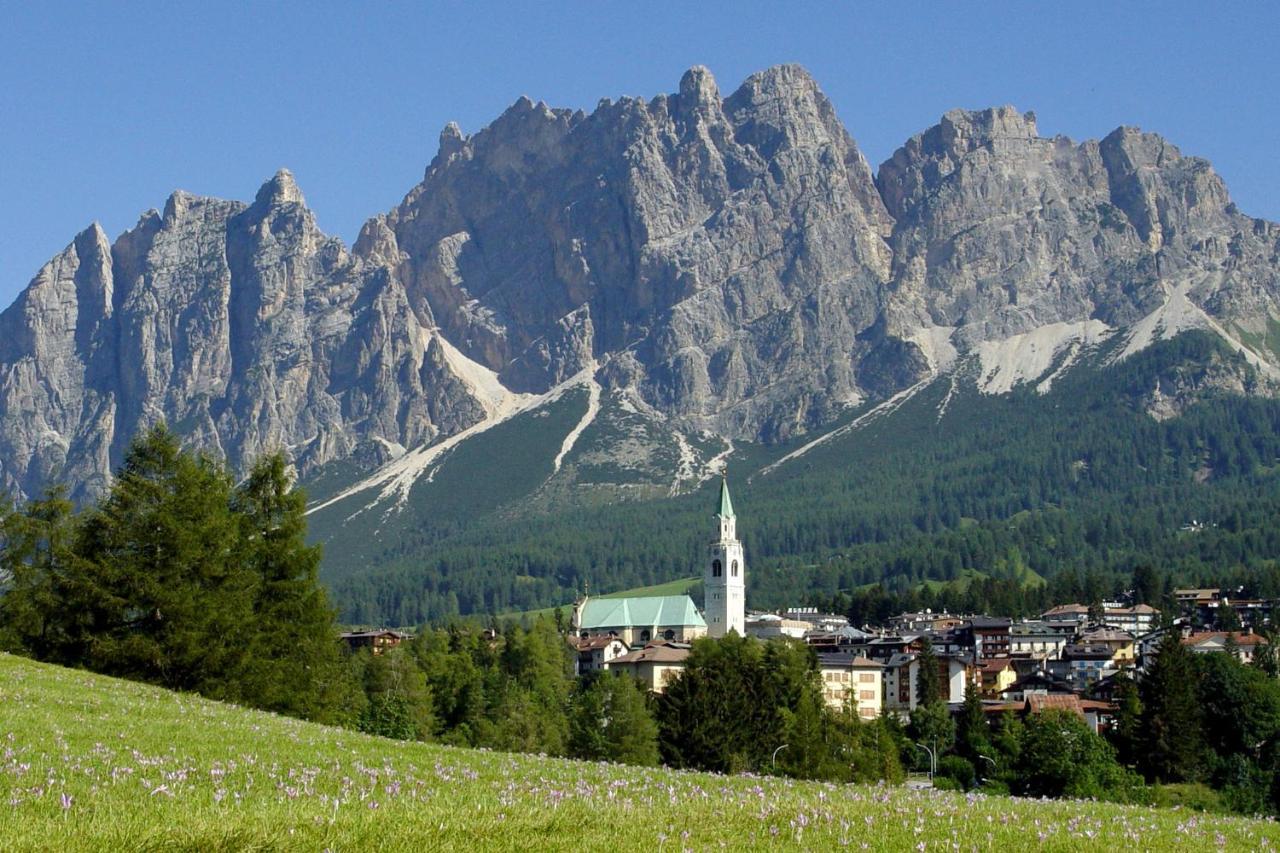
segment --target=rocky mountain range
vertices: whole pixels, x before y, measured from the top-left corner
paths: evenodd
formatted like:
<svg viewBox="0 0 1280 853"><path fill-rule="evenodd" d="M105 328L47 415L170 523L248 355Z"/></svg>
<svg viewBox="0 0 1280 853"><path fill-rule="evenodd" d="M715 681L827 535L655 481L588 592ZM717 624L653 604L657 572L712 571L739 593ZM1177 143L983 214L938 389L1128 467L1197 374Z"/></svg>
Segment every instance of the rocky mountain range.
<svg viewBox="0 0 1280 853"><path fill-rule="evenodd" d="M1235 392L1273 394L1280 379L1280 225L1241 214L1210 165L1153 134L1120 127L1098 142L1040 137L1034 115L1009 108L952 112L905 144L874 173L814 80L798 66L779 66L752 76L725 98L707 68L689 69L675 94L602 101L590 115L520 99L490 125L469 137L449 124L425 175L396 208L367 222L352 248L320 232L292 176L282 169L249 204L177 193L113 241L95 223L45 266L0 318L0 485L13 496L31 496L53 481L68 481L79 498L100 493L132 435L159 419L240 467L264 452L284 447L305 478L345 464L352 484L337 496L402 493L446 451L491 427L572 393L585 392L584 413L566 428L553 463L556 472L592 420L609 414L675 430L670 466L697 483L737 441L777 443L817 434L852 408L893 400L935 377L961 378L992 394L1050 381L1088 349L1106 345L1115 360L1188 328L1209 329L1242 355L1249 371L1218 371L1212 382ZM1176 414L1189 388L1155 385L1148 408L1158 418Z"/></svg>

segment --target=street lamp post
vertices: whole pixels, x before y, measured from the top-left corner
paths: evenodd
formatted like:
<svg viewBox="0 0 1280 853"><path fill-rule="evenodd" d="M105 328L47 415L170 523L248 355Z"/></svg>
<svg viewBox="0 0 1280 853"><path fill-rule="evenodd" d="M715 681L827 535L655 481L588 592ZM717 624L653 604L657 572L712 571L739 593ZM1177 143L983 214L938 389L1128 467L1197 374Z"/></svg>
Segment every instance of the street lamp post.
<svg viewBox="0 0 1280 853"><path fill-rule="evenodd" d="M778 753L784 749L788 748L789 744L782 744L773 751L772 756L772 766L775 771L776 769L776 758Z"/></svg>
<svg viewBox="0 0 1280 853"><path fill-rule="evenodd" d="M936 771L936 754L934 750L922 743L915 744L929 755L930 762L929 779L932 780Z"/></svg>

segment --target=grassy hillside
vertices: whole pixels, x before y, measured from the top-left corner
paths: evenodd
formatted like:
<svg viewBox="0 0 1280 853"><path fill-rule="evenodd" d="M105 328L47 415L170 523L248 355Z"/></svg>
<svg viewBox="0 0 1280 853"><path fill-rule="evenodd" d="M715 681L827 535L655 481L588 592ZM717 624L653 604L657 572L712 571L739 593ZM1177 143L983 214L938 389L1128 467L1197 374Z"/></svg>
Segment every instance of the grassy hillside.
<svg viewBox="0 0 1280 853"><path fill-rule="evenodd" d="M230 707L189 696L0 655L0 847L6 850L243 849L354 851L428 849L821 849L845 845L876 850L952 848L1077 850L1082 848L1179 849L1261 849L1280 844L1280 827L1268 822L1090 803L1024 801L955 794L638 769L389 741Z"/></svg>

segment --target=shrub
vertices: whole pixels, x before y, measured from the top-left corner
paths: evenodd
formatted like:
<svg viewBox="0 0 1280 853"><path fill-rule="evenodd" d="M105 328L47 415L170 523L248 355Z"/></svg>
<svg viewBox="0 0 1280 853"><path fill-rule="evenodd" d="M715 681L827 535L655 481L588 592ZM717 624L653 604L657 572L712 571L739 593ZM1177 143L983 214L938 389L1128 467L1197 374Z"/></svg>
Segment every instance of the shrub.
<svg viewBox="0 0 1280 853"><path fill-rule="evenodd" d="M1191 810L1205 812L1224 812L1229 811L1218 793L1206 785L1199 783L1179 783L1153 786L1153 805L1161 807L1181 807Z"/></svg>
<svg viewBox="0 0 1280 853"><path fill-rule="evenodd" d="M973 789L976 779L976 772L974 766L969 760L957 755L949 755L943 757L939 762L937 775L954 780L965 790Z"/></svg>

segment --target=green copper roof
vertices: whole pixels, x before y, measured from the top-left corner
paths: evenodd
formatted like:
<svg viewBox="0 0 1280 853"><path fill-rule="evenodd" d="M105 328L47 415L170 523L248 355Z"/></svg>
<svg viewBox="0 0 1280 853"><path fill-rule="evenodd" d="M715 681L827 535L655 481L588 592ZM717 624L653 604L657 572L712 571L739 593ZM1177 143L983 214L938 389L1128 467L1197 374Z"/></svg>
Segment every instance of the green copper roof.
<svg viewBox="0 0 1280 853"><path fill-rule="evenodd" d="M724 518L730 518L734 517L734 512L727 483L727 478L722 478L720 492L719 509L717 515Z"/></svg>
<svg viewBox="0 0 1280 853"><path fill-rule="evenodd" d="M694 626L705 627L705 622L688 595L675 596L615 598L600 598L588 599L583 606L580 615L580 628L589 630L632 626L643 627L670 626Z"/></svg>

